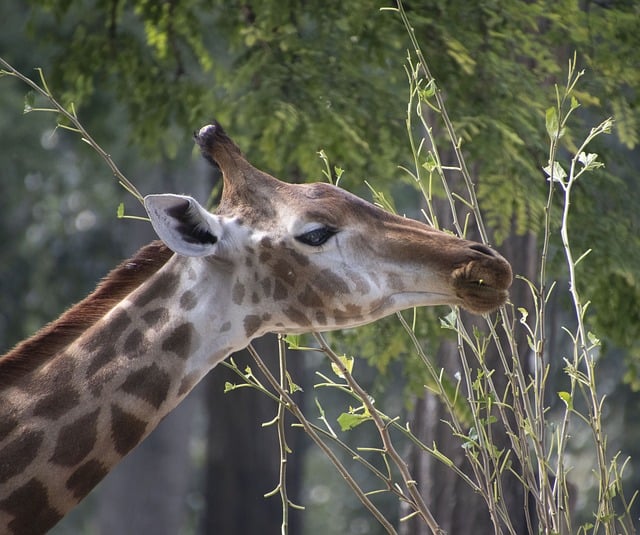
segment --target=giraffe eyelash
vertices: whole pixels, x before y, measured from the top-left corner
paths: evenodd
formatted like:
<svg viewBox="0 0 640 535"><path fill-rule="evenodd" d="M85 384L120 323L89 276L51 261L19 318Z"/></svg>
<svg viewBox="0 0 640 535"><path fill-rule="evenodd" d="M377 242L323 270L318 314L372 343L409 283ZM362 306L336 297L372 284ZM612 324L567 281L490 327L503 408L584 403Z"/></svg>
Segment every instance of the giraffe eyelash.
<svg viewBox="0 0 640 535"><path fill-rule="evenodd" d="M295 237L296 240L307 245L314 247L319 247L326 243L329 239L337 233L337 230L331 227L323 226L311 230Z"/></svg>

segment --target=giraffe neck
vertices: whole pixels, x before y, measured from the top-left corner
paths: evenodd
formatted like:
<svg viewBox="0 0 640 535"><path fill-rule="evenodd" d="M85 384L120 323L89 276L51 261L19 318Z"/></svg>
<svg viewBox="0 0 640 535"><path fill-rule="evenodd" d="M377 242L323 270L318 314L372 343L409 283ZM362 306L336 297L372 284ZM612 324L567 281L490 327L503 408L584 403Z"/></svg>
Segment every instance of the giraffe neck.
<svg viewBox="0 0 640 535"><path fill-rule="evenodd" d="M0 492L0 525L9 533L44 532L76 505L110 470L117 462L148 435L164 416L172 410L207 372L233 350L243 347L249 340L243 327L227 317L233 310L230 285L222 269L218 278L198 272L199 263L204 267L206 260L188 261L175 255L146 282L125 297L66 346L47 359L40 356L37 368L18 375L13 382L0 388ZM207 288L207 302L198 299L204 292L204 284ZM28 355L18 358L28 364Z"/></svg>

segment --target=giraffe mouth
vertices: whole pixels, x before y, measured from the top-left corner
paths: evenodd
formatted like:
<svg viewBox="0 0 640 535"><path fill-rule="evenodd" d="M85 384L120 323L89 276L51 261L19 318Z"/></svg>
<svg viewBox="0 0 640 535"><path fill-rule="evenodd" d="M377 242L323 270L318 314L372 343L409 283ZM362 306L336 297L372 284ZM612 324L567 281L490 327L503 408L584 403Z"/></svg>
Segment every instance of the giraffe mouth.
<svg viewBox="0 0 640 535"><path fill-rule="evenodd" d="M493 287L486 284L483 280L470 281L457 281L454 285L456 294L461 301L460 306L470 312L481 314L490 313L502 305L508 300L509 294L507 290Z"/></svg>
<svg viewBox="0 0 640 535"><path fill-rule="evenodd" d="M508 289L511 285L512 279L512 272L509 263L499 255L495 254L490 257L488 255L478 259L470 261L463 266L456 269L452 274L454 292L460 300L460 305L470 312L482 314L491 312L505 303L509 296Z"/></svg>
<svg viewBox="0 0 640 535"><path fill-rule="evenodd" d="M421 292L419 291L401 291L393 294L381 300L369 311L369 316L378 318L413 307L420 306L430 306L460 304L453 301L450 294L430 291Z"/></svg>

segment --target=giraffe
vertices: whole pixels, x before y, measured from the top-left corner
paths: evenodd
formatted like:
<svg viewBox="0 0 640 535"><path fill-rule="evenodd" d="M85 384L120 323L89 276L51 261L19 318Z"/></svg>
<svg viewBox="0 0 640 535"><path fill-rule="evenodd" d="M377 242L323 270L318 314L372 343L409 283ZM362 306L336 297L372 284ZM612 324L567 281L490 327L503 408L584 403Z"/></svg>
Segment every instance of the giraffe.
<svg viewBox="0 0 640 535"><path fill-rule="evenodd" d="M476 313L487 313L505 303L512 278L510 264L491 248L434 229L422 223L389 213L339 188L325 183L287 184L253 167L216 121L194 135L204 157L223 171L223 194L215 214L208 211L191 197L171 194L148 195L143 202L159 240L148 245L112 271L90 295L0 359L0 532L19 534L43 533L52 527L170 412L208 371L230 354L266 332L299 333L359 326L408 307L443 304L458 305Z"/></svg>

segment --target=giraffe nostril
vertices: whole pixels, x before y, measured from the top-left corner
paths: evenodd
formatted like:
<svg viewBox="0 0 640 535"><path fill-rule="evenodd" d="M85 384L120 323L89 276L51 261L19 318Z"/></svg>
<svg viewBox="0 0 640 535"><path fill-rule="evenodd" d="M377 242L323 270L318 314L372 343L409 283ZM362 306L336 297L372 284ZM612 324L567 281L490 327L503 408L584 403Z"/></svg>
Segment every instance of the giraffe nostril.
<svg viewBox="0 0 640 535"><path fill-rule="evenodd" d="M473 244L469 246L469 248L484 255L491 257L497 257L496 252L487 246L477 243L479 244Z"/></svg>
<svg viewBox="0 0 640 535"><path fill-rule="evenodd" d="M511 267L507 261L496 251L487 245L479 243L472 242L467 244L469 258L467 258L467 263L463 271L464 276L462 278L466 284L471 283L472 287L477 286L478 281L481 281L480 286L493 288L493 290L505 290L511 286L512 278L513 277Z"/></svg>

